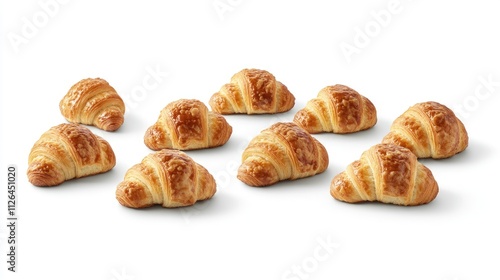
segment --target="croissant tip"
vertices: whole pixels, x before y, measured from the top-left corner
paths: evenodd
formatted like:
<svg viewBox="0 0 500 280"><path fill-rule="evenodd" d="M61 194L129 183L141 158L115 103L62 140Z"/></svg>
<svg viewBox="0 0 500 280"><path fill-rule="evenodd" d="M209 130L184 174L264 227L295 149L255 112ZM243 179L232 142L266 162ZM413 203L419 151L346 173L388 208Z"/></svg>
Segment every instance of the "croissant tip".
<svg viewBox="0 0 500 280"><path fill-rule="evenodd" d="M303 129L312 134L320 133L323 132L319 124L319 120L318 119L313 116L315 115L309 114L306 110L302 109L301 109L294 115L293 122Z"/></svg>
<svg viewBox="0 0 500 280"><path fill-rule="evenodd" d="M52 164L48 163L43 163L37 160L32 160L34 161L30 161L27 172L28 181L32 184L36 186L43 187L57 186L64 182L64 177L61 173L57 172Z"/></svg>
<svg viewBox="0 0 500 280"><path fill-rule="evenodd" d="M266 168L261 164L259 164L251 160L243 162L238 170L237 178L244 183L250 186L257 187L262 187L271 185L278 182L272 178L277 177L277 174L271 174L272 170L276 171L273 169Z"/></svg>
<svg viewBox="0 0 500 280"><path fill-rule="evenodd" d="M114 125L110 125L103 127L104 130L109 132L113 132L117 130L122 126L120 125L116 125L112 124Z"/></svg>
<svg viewBox="0 0 500 280"><path fill-rule="evenodd" d="M126 198L124 191L122 189L118 188L116 192L116 198L119 203L123 206L127 207L131 207L132 209L132 206Z"/></svg>
<svg viewBox="0 0 500 280"><path fill-rule="evenodd" d="M134 184L129 184L122 182L117 187L115 195L118 202L123 206L131 208L144 208L149 207L153 204L141 204L140 202L144 200L144 193L143 189L139 186Z"/></svg>
<svg viewBox="0 0 500 280"><path fill-rule="evenodd" d="M103 130L112 132L117 130L121 127L124 122L124 118L122 115L112 116L106 115L102 115L104 116L99 117L98 124L97 126Z"/></svg>
<svg viewBox="0 0 500 280"><path fill-rule="evenodd" d="M221 92L217 92L212 95L209 101L209 105L212 111L219 114L231 114L233 109L229 102L219 93Z"/></svg>
<svg viewBox="0 0 500 280"><path fill-rule="evenodd" d="M156 124L151 126L146 130L143 140L144 140L144 144L150 149L154 151L158 151L162 149L169 148L173 148L170 140L168 136L164 132L160 131L157 125Z"/></svg>
<svg viewBox="0 0 500 280"><path fill-rule="evenodd" d="M29 170L27 175L28 177L28 181L35 186L40 187L48 187L60 185L64 180L58 180L54 179L51 175L46 173L37 171Z"/></svg>

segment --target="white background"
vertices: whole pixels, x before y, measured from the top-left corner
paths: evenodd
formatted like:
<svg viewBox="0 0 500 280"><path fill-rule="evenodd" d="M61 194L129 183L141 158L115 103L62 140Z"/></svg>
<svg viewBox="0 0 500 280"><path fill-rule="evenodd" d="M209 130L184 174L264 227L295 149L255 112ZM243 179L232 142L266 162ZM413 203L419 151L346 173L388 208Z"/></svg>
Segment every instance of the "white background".
<svg viewBox="0 0 500 280"><path fill-rule="evenodd" d="M228 1L67 1L2 1L1 146L1 180L5 186L8 163L18 167L18 190L17 273L7 271L6 187L1 188L0 278L5 279L338 279L433 279L440 280L499 279L498 265L500 246L498 216L500 212L498 180L498 109L500 98L500 75L499 6L496 1ZM182 98L196 98L208 104L209 99L233 74L246 67L266 69L284 83L296 97L296 105L290 112L277 115L226 117L234 129L230 142L219 148L188 153L210 171L218 181L218 190L213 199L188 208L135 210L123 207L115 200L115 189L127 169L151 152L143 143L144 132L157 118L160 111L167 103ZM404 207L372 203L353 205L334 200L328 192L331 179L387 133L392 121L414 103L430 100L438 101L456 110L462 105L460 116L469 132L470 144L465 152L447 160L422 160L432 171L440 187L439 195L431 204L417 207ZM250 139L274 122L287 121L325 86L338 83L348 85L372 100L378 111L378 124L368 131L349 135L322 134L315 136L328 148L330 167L321 175L264 188L248 187L235 178L241 154ZM65 122L58 108L59 101L74 83L86 77L101 77L107 80L127 102L126 121L119 130L113 133L90 129L110 142L117 156L116 168L105 174L66 182L59 187L41 188L31 185L26 178L28 152L41 134L52 126ZM151 77L155 83L146 90L141 83ZM343 53L348 44L354 53ZM330 242L328 250L321 245Z"/></svg>

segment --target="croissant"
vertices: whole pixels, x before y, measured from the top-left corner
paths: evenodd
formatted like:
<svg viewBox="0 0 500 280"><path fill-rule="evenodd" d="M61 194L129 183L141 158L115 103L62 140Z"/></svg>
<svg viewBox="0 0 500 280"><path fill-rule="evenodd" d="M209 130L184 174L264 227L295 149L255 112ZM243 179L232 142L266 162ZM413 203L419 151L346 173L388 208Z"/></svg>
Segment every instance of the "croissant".
<svg viewBox="0 0 500 280"><path fill-rule="evenodd" d="M289 110L294 106L295 98L291 92L268 71L256 69L244 69L232 76L230 82L222 86L219 92L213 94L209 101L209 104L213 111L223 114L264 114L284 112Z"/></svg>
<svg viewBox="0 0 500 280"><path fill-rule="evenodd" d="M390 128L390 132L383 138L382 143L393 143L408 148L419 158L447 158L465 150L468 145L468 134L463 124L455 115L453 111L439 103L430 101L428 102L418 103L411 107L394 121Z"/></svg>
<svg viewBox="0 0 500 280"><path fill-rule="evenodd" d="M94 134L87 128L78 124L64 123L53 127L41 135L39 139L33 146L29 155L27 176L29 181L34 185L39 186L53 186L58 185L67 180L106 172L110 170L115 166L116 160L115 155L109 143L99 136Z"/></svg>
<svg viewBox="0 0 500 280"><path fill-rule="evenodd" d="M364 201L378 201L383 203L387 203L407 206L425 204L431 202L438 195L438 185L429 169L417 161L417 157L409 150L403 147L392 144L376 144L362 154L360 159L351 163L345 170L333 178L330 188L330 192L333 197L338 200L353 203Z"/></svg>
<svg viewBox="0 0 500 280"><path fill-rule="evenodd" d="M71 87L67 94L63 98L60 102L59 106L62 114L69 122L95 126L106 131L115 131L123 124L124 120L125 106L123 101L112 86L106 81L100 78L88 78L80 81Z"/></svg>
<svg viewBox="0 0 500 280"><path fill-rule="evenodd" d="M333 86L328 86L324 88L318 93L317 97L309 101L304 108L298 111L295 115L293 121L311 133L329 132L338 133L351 133L367 129L373 127L377 121L377 113L375 107L370 100L360 94L351 88L346 86L337 84Z"/></svg>
<svg viewBox="0 0 500 280"><path fill-rule="evenodd" d="M197 163L185 153L181 151L165 149L150 154L145 157L142 162L131 167L126 173L123 181L118 184L116 191L116 197L121 205L133 208L142 208L151 206L157 204L168 208L173 207L188 206L193 204L197 201L211 198L216 193L216 183L212 175L203 167Z"/></svg>
<svg viewBox="0 0 500 280"><path fill-rule="evenodd" d="M288 179L292 180L315 175L325 171L329 163L328 155L324 146L307 132L294 123L291 122L287 123L278 122L263 131L250 141L249 145L244 151L242 155L242 163L238 169L237 178L248 185L253 186L266 186L271 185L279 181Z"/></svg>
<svg viewBox="0 0 500 280"><path fill-rule="evenodd" d="M170 103L162 110L156 123L147 129L144 138L144 142L146 146L153 150L158 150L166 148L170 148L182 150L190 150L221 146L227 142L232 133L232 128L223 116L217 113L210 111L201 101L194 99L181 99Z"/></svg>

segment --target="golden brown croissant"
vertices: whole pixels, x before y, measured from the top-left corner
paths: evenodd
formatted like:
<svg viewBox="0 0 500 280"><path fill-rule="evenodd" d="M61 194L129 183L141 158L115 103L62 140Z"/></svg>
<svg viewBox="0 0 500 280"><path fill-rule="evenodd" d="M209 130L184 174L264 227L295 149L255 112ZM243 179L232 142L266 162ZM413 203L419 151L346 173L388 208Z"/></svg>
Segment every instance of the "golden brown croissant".
<svg viewBox="0 0 500 280"><path fill-rule="evenodd" d="M317 97L309 101L304 108L298 111L294 117L293 121L311 133L329 132L338 133L351 133L367 129L373 127L377 121L377 113L375 107L371 101L354 90L346 86L337 84L333 86L328 86L324 88L319 92Z"/></svg>
<svg viewBox="0 0 500 280"><path fill-rule="evenodd" d="M439 103L430 101L428 102L418 103L411 107L394 121L389 132L382 140L383 143L393 143L408 148L419 158L448 158L464 150L468 145L468 135L463 124L455 115L453 111Z"/></svg>
<svg viewBox="0 0 500 280"><path fill-rule="evenodd" d="M108 131L115 131L123 124L124 120L125 106L123 101L112 86L106 81L100 78L88 78L80 81L71 87L67 94L63 98L60 102L59 106L62 114L69 122L85 124L86 125L93 125L101 129Z"/></svg>
<svg viewBox="0 0 500 280"><path fill-rule="evenodd" d="M417 161L417 157L409 150L403 147L392 144L377 144L362 154L360 160L355 161L347 166L346 170L334 177L331 183L330 192L333 197L338 200L353 203L365 201L378 201L380 202L407 206L425 204L431 202L438 195L438 185L429 169Z"/></svg>
<svg viewBox="0 0 500 280"><path fill-rule="evenodd" d="M193 204L197 201L211 198L216 193L216 183L212 175L204 168L182 151L165 149L150 154L145 157L142 162L131 167L126 173L123 181L117 186L116 193L116 198L122 205L133 208L142 208L151 206L157 204L166 207L173 207L188 206Z"/></svg>
<svg viewBox="0 0 500 280"><path fill-rule="evenodd" d="M190 150L221 146L227 142L232 133L232 128L223 116L217 113L210 111L201 101L194 99L181 99L170 103L162 110L156 123L147 129L144 138L145 145L153 150L158 150L166 148L170 148L182 150Z"/></svg>
<svg viewBox="0 0 500 280"><path fill-rule="evenodd" d="M211 97L209 104L213 111L223 114L264 114L284 112L289 110L294 106L295 98L291 92L268 71L256 69L244 69L232 76L230 83L223 85L220 90Z"/></svg>
<svg viewBox="0 0 500 280"><path fill-rule="evenodd" d="M315 175L321 173L328 167L329 161L327 152L324 146L307 132L294 123L291 122L287 123L278 122L263 131L250 141L249 145L244 151L242 157L242 163L238 170L237 177L243 182L251 186L268 186L282 180L292 180Z"/></svg>
<svg viewBox="0 0 500 280"><path fill-rule="evenodd" d="M29 180L33 185L40 186L53 186L58 185L67 180L92 175L109 171L114 167L116 162L115 155L109 143L100 137L94 134L87 128L79 124L65 123L51 128L40 136L39 140L34 145L29 155L27 176Z"/></svg>

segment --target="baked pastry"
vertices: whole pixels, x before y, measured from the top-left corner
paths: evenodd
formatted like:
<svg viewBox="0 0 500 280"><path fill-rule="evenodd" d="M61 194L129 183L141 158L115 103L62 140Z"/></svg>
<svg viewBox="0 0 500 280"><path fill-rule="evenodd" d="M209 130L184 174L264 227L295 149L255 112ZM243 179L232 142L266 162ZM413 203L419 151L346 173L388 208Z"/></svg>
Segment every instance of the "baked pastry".
<svg viewBox="0 0 500 280"><path fill-rule="evenodd" d="M144 142L146 146L153 150L158 150L166 148L170 148L182 150L187 150L200 149L220 146L226 143L229 139L232 133L232 128L223 116L217 113L208 110L204 103L195 99L181 99L170 103L162 109L159 117L156 123L147 129L144 138Z"/></svg>
<svg viewBox="0 0 500 280"><path fill-rule="evenodd" d="M304 108L298 111L295 115L293 121L302 127L310 133L330 132L337 133L351 133L367 129L373 127L377 121L377 113L375 107L370 100L351 88L344 85L337 84L333 86L328 86L324 88L318 93L317 97L309 101Z"/></svg>
<svg viewBox="0 0 500 280"><path fill-rule="evenodd" d="M222 86L220 90L211 97L209 103L213 111L223 114L270 114L288 111L294 106L295 98L291 92L268 71L256 69L244 69L232 76L230 82Z"/></svg>
<svg viewBox="0 0 500 280"><path fill-rule="evenodd" d="M126 173L123 181L118 184L116 191L116 197L120 204L133 208L143 208L158 204L168 208L173 207L188 206L193 204L197 201L211 198L216 193L216 183L212 175L203 167L197 163L185 153L181 151L165 149L150 154L145 157L142 162L131 167Z"/></svg>
<svg viewBox="0 0 500 280"><path fill-rule="evenodd" d="M114 152L108 142L99 136L94 134L87 128L79 124L65 123L53 127L41 135L38 141L33 146L29 155L27 174L29 182L37 186L53 186L58 185L67 180L88 176L109 171L115 166L116 160Z"/></svg>
<svg viewBox="0 0 500 280"><path fill-rule="evenodd" d="M315 175L325 171L329 163L328 155L324 146L307 132L296 124L291 122L278 122L263 131L251 140L248 146L244 151L242 155L242 163L238 169L237 178L246 184L252 186L268 186L283 180L292 180Z"/></svg>
<svg viewBox="0 0 500 280"><path fill-rule="evenodd" d="M330 192L333 197L338 200L353 203L365 201L378 201L383 203L387 203L407 206L425 204L431 202L438 195L438 185L429 169L417 161L417 157L409 150L403 147L392 144L378 144L373 146L362 154L359 160L353 162L347 166L346 170L335 176L331 183Z"/></svg>
<svg viewBox="0 0 500 280"><path fill-rule="evenodd" d="M418 103L411 107L394 121L391 126L390 131L382 140L383 143L393 143L408 148L419 158L447 158L465 150L468 145L468 134L463 124L455 115L453 111L444 105L437 102L430 101L428 102Z"/></svg>
<svg viewBox="0 0 500 280"><path fill-rule="evenodd" d="M111 131L117 130L124 123L125 104L114 88L106 81L100 78L88 78L80 81L71 87L67 94L63 98L60 102L59 107L62 114L69 122L95 126L102 130Z"/></svg>

